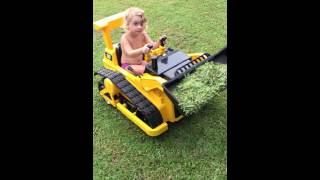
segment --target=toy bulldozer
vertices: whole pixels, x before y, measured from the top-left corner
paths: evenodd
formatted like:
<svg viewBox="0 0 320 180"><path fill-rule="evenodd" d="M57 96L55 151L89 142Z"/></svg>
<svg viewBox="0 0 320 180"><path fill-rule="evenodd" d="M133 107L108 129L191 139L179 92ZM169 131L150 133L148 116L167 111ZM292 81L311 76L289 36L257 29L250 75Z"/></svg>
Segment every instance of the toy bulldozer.
<svg viewBox="0 0 320 180"><path fill-rule="evenodd" d="M184 116L179 109L177 100L172 94L168 88L174 84L177 83L189 73L192 73L196 68L209 61L226 64L227 62L227 46L215 55L211 55L207 53L198 53L186 54L180 51L169 48L165 48L163 43L160 40L160 45L158 49L151 50L148 54L144 55L144 60L150 63L145 67L145 73L141 75L137 75L126 70L121 67L121 47L119 43L113 44L111 37L111 31L122 26L124 20L124 12L119 13L94 22L94 26L95 30L102 30L104 41L106 46L103 59L103 67L94 74L103 77L98 83L99 94L110 104L116 108L141 129L149 136L158 136L167 130L168 126L167 122L176 122L182 119Z"/></svg>

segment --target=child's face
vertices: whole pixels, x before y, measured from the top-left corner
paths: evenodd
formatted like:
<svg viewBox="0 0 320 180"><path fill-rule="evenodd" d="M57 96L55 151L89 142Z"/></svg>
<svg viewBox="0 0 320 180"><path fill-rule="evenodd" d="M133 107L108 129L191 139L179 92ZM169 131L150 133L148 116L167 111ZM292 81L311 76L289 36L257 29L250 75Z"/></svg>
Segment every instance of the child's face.
<svg viewBox="0 0 320 180"><path fill-rule="evenodd" d="M139 33L143 32L144 28L143 25L144 23L142 18L140 17L142 16L134 16L130 22L128 26L128 29L130 32Z"/></svg>

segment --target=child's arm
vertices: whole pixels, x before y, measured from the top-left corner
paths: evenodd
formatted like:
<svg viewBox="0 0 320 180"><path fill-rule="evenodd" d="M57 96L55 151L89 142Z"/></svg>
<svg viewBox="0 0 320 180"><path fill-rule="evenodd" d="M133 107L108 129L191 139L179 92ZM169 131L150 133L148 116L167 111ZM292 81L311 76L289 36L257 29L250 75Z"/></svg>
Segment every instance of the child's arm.
<svg viewBox="0 0 320 180"><path fill-rule="evenodd" d="M157 42L152 41L152 40L146 32L143 33L145 37L144 39L146 44L152 44L153 46L152 50L153 49L155 49L159 47L160 45L160 41L155 41Z"/></svg>
<svg viewBox="0 0 320 180"><path fill-rule="evenodd" d="M145 46L137 49L133 49L130 44L127 40L126 38L121 38L121 48L124 54L125 53L127 56L132 57L137 57L145 53L147 53L148 50L147 46L146 48Z"/></svg>

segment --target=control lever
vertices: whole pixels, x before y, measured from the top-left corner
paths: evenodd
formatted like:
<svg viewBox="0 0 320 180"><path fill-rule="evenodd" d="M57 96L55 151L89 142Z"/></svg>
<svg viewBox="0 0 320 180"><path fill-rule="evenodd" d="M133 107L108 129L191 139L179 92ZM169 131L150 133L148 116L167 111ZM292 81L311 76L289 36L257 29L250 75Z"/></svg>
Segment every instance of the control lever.
<svg viewBox="0 0 320 180"><path fill-rule="evenodd" d="M159 40L160 42L161 47L162 46L166 45L163 43L166 41L167 37L165 34L162 38L161 36L161 39Z"/></svg>
<svg viewBox="0 0 320 180"><path fill-rule="evenodd" d="M156 71L157 71L157 67L158 69L157 64L158 66L157 61L158 57L157 56L153 56L151 57L152 65L152 69Z"/></svg>

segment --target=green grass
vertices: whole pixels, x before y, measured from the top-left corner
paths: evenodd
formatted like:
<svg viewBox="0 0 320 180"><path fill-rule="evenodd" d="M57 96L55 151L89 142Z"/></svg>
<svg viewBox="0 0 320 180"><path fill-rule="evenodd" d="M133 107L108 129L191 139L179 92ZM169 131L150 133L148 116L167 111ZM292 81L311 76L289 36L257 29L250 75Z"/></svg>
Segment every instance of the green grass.
<svg viewBox="0 0 320 180"><path fill-rule="evenodd" d="M95 180L106 179L226 179L227 169L227 91L223 92L221 96L217 96L197 113L174 124L169 124L169 130L160 136L155 138L148 137L141 130L114 108L106 104L103 99L99 96L97 88L97 76L93 82L93 120L93 140L93 175ZM227 0L206 0L202 1L192 0L185 1L171 0L148 0L134 1L124 0L120 1L112 0L107 1L99 0L94 0L94 21L124 10L132 5L144 9L149 22L148 33L154 40L165 33L168 37L168 46L186 53L197 52L206 52L213 54L226 45L227 19ZM93 71L98 70L102 65L103 50L105 46L100 32L94 32L93 55ZM120 39L120 29L113 33L113 40Z"/></svg>
<svg viewBox="0 0 320 180"><path fill-rule="evenodd" d="M179 107L184 115L188 116L192 114L196 113L210 100L215 96L219 95L221 91L222 91L226 88L227 78L227 66L224 64L217 64L211 61L204 64L197 68L193 74L187 74L185 78L178 83L174 85L169 88L174 97L177 99Z"/></svg>

